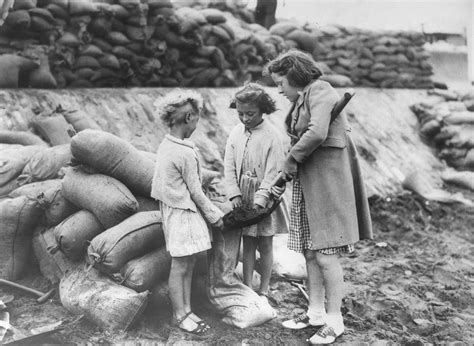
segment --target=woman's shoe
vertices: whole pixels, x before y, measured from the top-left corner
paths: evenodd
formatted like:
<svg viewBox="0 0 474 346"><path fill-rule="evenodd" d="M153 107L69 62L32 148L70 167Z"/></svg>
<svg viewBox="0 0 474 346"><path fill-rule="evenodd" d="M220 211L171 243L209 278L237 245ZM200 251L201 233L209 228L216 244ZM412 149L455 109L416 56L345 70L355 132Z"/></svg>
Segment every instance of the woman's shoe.
<svg viewBox="0 0 474 346"><path fill-rule="evenodd" d="M338 337L342 335L344 331L344 327L335 329L335 328L326 324L320 328L311 338L306 340L308 342L313 345L322 344L332 344Z"/></svg>
<svg viewBox="0 0 474 346"><path fill-rule="evenodd" d="M309 317L306 313L302 313L302 314L292 319L282 322L282 326L286 328L298 330L314 326L323 326L326 322L324 317L322 317L315 321L314 320L310 322L310 318Z"/></svg>

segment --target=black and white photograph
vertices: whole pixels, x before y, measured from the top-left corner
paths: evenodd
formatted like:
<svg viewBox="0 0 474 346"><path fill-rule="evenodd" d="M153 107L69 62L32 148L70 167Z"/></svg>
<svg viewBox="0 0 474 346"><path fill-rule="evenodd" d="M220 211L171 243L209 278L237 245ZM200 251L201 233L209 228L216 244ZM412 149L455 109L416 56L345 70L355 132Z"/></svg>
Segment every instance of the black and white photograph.
<svg viewBox="0 0 474 346"><path fill-rule="evenodd" d="M474 341L474 0L0 0L0 345L233 345L237 346L310 345L471 345Z"/></svg>

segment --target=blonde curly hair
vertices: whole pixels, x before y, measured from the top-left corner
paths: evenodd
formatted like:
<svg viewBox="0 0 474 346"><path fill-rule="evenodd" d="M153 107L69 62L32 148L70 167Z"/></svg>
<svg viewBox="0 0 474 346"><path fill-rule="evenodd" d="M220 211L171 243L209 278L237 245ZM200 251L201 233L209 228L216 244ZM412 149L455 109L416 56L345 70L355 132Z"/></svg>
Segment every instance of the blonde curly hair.
<svg viewBox="0 0 474 346"><path fill-rule="evenodd" d="M203 100L202 96L198 93L194 91L190 90L174 89L159 100L155 102L155 106L158 114L163 123L170 127L175 124L177 119L175 115L178 115L177 110L187 104L190 104L194 110L199 111L203 108Z"/></svg>

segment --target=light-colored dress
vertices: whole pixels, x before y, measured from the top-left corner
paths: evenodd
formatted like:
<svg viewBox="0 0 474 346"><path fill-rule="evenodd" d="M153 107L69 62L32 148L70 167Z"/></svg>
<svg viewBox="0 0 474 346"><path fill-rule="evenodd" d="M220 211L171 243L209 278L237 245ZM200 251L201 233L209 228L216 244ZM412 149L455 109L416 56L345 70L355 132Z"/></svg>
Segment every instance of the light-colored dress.
<svg viewBox="0 0 474 346"><path fill-rule="evenodd" d="M231 132L227 142L224 161L225 177L228 198L231 199L240 195L244 206L252 207L255 202L265 208L271 203L269 189L272 182L280 170L284 157L284 147L281 139L281 135L278 131L270 122L264 120L252 130L246 130L243 124L237 125ZM269 216L257 224L243 229L242 234L246 236L273 236L276 232L285 233L288 229L288 211L286 205L283 201Z"/></svg>
<svg viewBox="0 0 474 346"><path fill-rule="evenodd" d="M158 149L156 163L152 186L151 197L159 200L162 217L166 246L172 257L179 257L191 255L209 249L211 245L211 234L205 219L210 223L215 223L223 216L222 212L207 198L202 189L201 167L197 150L194 144L188 140L182 140L167 134Z"/></svg>

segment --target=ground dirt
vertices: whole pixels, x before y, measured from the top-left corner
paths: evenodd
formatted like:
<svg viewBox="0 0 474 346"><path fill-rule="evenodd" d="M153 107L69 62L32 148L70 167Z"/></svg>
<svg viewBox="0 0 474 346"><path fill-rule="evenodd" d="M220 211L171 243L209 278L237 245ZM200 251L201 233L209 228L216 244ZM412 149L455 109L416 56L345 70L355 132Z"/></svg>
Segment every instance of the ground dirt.
<svg viewBox="0 0 474 346"><path fill-rule="evenodd" d="M372 197L370 201L374 225L375 239L357 244L355 253L345 256L343 260L347 289L343 304L346 333L336 341L341 344L373 344L399 343L412 345L449 343L457 341L471 345L474 341L474 319L473 298L474 286L473 245L474 211L461 205L447 205L429 202L408 192L401 195L382 198ZM195 311L209 322L213 327L208 336L199 338L181 331L170 324L171 311L169 305L159 310L149 308L133 329L126 333L114 333L104 332L84 320L68 325L64 329L44 338L35 338L18 344L128 344L133 345L172 344L273 345L304 345L315 330L292 331L281 328L281 321L304 310L306 302L300 291L284 279L273 276L271 286L272 303L278 314L275 319L260 326L241 330L224 324L202 297L194 297ZM71 321L75 319L61 305L57 294L51 301L38 305L34 299L20 292L0 287L0 296L11 293L16 297L8 306L11 317L11 324L23 331L60 321ZM40 276L31 274L19 282L46 291L49 287L47 280ZM9 332L3 342L11 342L15 333ZM467 197L474 199L474 193L462 190ZM450 188L453 192L461 191Z"/></svg>

